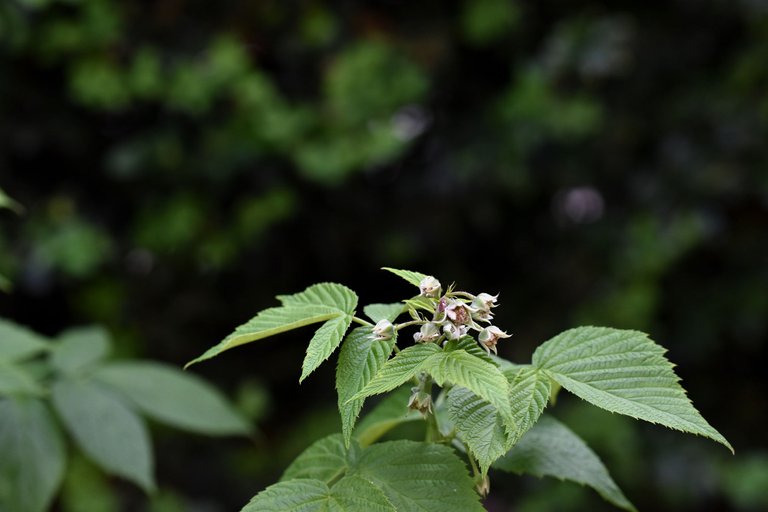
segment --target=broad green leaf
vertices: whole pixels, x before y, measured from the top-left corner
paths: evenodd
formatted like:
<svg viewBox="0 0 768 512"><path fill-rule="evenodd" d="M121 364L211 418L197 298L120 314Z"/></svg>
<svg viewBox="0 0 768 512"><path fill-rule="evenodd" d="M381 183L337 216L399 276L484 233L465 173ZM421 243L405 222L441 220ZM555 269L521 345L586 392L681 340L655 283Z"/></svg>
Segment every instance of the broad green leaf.
<svg viewBox="0 0 768 512"><path fill-rule="evenodd" d="M499 362L491 355L484 350L472 336L465 336L457 340L451 340L446 345L446 350L453 350L458 349L463 350L474 356L479 358L501 368Z"/></svg>
<svg viewBox="0 0 768 512"><path fill-rule="evenodd" d="M351 443L348 449L345 445L343 438L340 434L333 434L314 443L297 457L284 472L281 481L285 481L302 478L308 478L315 479L330 483L346 472L350 466L350 460L354 461L360 453L357 443Z"/></svg>
<svg viewBox="0 0 768 512"><path fill-rule="evenodd" d="M341 342L352 321L352 315L344 315L329 320L318 329L308 345L302 367L302 372L299 382L304 380L332 354Z"/></svg>
<svg viewBox="0 0 768 512"><path fill-rule="evenodd" d="M40 395L45 392L36 381L34 377L27 372L24 368L6 360L0 359L0 396L5 395Z"/></svg>
<svg viewBox="0 0 768 512"><path fill-rule="evenodd" d="M383 490L389 500L398 511L442 512L450 511L480 512L484 510L479 501L479 496L474 490L474 484L468 473L467 468L451 448L437 444L401 440L374 444L365 449L348 474L360 476Z"/></svg>
<svg viewBox="0 0 768 512"><path fill-rule="evenodd" d="M439 386L443 386L447 382L467 388L494 406L498 410L506 424L510 427L514 425L509 399L509 384L506 378L499 368L492 363L471 354L461 349L450 350L450 345L446 345L446 349L431 356L423 364L420 369L428 372Z"/></svg>
<svg viewBox="0 0 768 512"><path fill-rule="evenodd" d="M506 449L510 449L537 421L547 405L550 394L550 388L551 382L549 377L535 367L527 366L520 366L508 369L504 373L510 384L510 402L515 423L515 428L509 437Z"/></svg>
<svg viewBox="0 0 768 512"><path fill-rule="evenodd" d="M345 441L348 445L357 418L363 405L364 399L349 400L365 387L388 359L393 349L396 340L395 336L387 341L373 339L371 328L367 327L359 327L350 332L345 339L339 354L336 372L336 387L338 395L338 406L342 421L342 430Z"/></svg>
<svg viewBox="0 0 768 512"><path fill-rule="evenodd" d="M349 400L355 400L386 392L399 387L417 374L422 368L428 358L436 354L442 353L441 348L432 343L418 344L406 348L385 363L371 381L359 392Z"/></svg>
<svg viewBox="0 0 768 512"><path fill-rule="evenodd" d="M197 358L187 363L186 367L201 361L209 359L230 348L319 322L326 322L315 334L310 342L303 365L301 381L305 378L336 349L352 319L357 303L357 297L353 291L341 285L333 283L322 283L311 286L302 292L291 295L277 296L283 305L261 311L257 316L239 327L222 341Z"/></svg>
<svg viewBox="0 0 768 512"><path fill-rule="evenodd" d="M382 267L382 269L390 272L400 277L418 288L422 280L429 276L426 274L407 270L403 270L386 267Z"/></svg>
<svg viewBox="0 0 768 512"><path fill-rule="evenodd" d="M240 512L284 512L288 511L305 512L397 512L381 490L371 483L359 477L344 477L330 488L325 482L311 479L296 479L277 483L267 488L256 496Z"/></svg>
<svg viewBox="0 0 768 512"><path fill-rule="evenodd" d="M43 512L48 509L61 483L64 474L66 454L63 439L55 420L44 402L38 399L24 398L8 398L0 400L0 510L10 512Z"/></svg>
<svg viewBox="0 0 768 512"><path fill-rule="evenodd" d="M553 379L569 391L592 404L610 411L666 426L670 428L704 436L721 443L733 451L728 441L707 422L694 407L679 383L679 377L673 372L673 366L664 355L666 350L652 341L643 332L597 327L581 327L566 331L539 346L533 356L533 364L549 373Z"/></svg>
<svg viewBox="0 0 768 512"><path fill-rule="evenodd" d="M599 458L580 438L564 425L551 417L543 416L520 440L515 447L503 457L495 462L493 466L498 469L519 474L531 474L539 477L548 476L571 481L594 488L603 498L617 506L629 510L635 510L613 480Z"/></svg>
<svg viewBox="0 0 768 512"><path fill-rule="evenodd" d="M403 313L404 307L402 303L394 303L392 304L370 304L364 307L364 313L375 323L383 319L389 320L390 322L394 322L398 316Z"/></svg>
<svg viewBox="0 0 768 512"><path fill-rule="evenodd" d="M83 327L68 330L60 335L58 341L52 345L51 354L51 364L59 371L67 375L71 375L89 367L106 357L110 351L111 345L108 333L102 327Z"/></svg>
<svg viewBox="0 0 768 512"><path fill-rule="evenodd" d="M42 352L46 351L49 347L48 341L43 337L24 327L4 319L0 319L0 359L15 361L30 357Z"/></svg>
<svg viewBox="0 0 768 512"><path fill-rule="evenodd" d="M269 308L260 312L253 318L244 324L237 327L235 331L218 344L208 350L200 356L186 364L185 368L202 361L212 358L229 349L291 330L332 319L341 315L335 308L321 305L306 305L304 306L280 307Z"/></svg>
<svg viewBox="0 0 768 512"><path fill-rule="evenodd" d="M416 296L414 297L403 301L404 305L411 311L414 312L420 310L427 312L431 314L435 312L437 300L431 298L420 296Z"/></svg>
<svg viewBox="0 0 768 512"><path fill-rule="evenodd" d="M136 483L148 491L154 488L152 472L152 451L146 427L142 419L122 402L117 395L101 388L96 383L79 380L61 380L54 383L52 390L53 405L66 428L86 455L107 472L121 476Z"/></svg>
<svg viewBox="0 0 768 512"><path fill-rule="evenodd" d="M455 386L450 391L447 396L450 419L454 425L459 436L480 464L483 474L487 473L488 469L493 462L507 452L508 434L503 422L495 407L466 388Z"/></svg>
<svg viewBox="0 0 768 512"><path fill-rule="evenodd" d="M152 362L118 362L108 364L97 369L93 377L108 385L125 396L142 411L158 421L186 430L213 435L247 434L250 429L248 424L218 390L196 376L184 373L174 367Z"/></svg>
<svg viewBox="0 0 768 512"><path fill-rule="evenodd" d="M409 398L412 392L409 386L404 386L389 394L375 406L373 410L362 418L355 429L354 436L363 447L370 445L394 427L406 422L424 420L419 411L409 410L408 405Z"/></svg>

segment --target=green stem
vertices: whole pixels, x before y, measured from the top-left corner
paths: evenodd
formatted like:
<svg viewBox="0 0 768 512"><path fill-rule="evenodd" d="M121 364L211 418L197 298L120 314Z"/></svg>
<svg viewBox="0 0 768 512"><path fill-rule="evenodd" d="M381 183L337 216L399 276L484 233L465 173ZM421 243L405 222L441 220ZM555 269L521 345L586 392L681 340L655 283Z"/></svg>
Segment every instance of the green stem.
<svg viewBox="0 0 768 512"><path fill-rule="evenodd" d="M412 320L414 321L410 321L399 324L396 326L396 330L400 330L403 328L408 327L414 325L422 325L428 322L421 320Z"/></svg>
<svg viewBox="0 0 768 512"><path fill-rule="evenodd" d="M371 327L373 327L373 324L367 321L356 316L353 316L352 321L364 326Z"/></svg>

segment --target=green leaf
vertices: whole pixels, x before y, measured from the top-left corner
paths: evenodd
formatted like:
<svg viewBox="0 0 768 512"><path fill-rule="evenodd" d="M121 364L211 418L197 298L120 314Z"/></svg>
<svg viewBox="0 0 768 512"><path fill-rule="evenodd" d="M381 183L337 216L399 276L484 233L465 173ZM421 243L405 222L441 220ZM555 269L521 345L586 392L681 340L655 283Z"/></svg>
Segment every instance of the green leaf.
<svg viewBox="0 0 768 512"><path fill-rule="evenodd" d="M436 444L401 440L375 444L366 448L351 469L350 474L360 476L383 490L389 500L398 511L442 512L454 510L465 512L483 511L478 495L474 490L474 484L467 471L466 467L451 448Z"/></svg>
<svg viewBox="0 0 768 512"><path fill-rule="evenodd" d="M66 428L86 455L107 472L127 478L149 491L154 487L152 472L152 451L146 427L142 419L122 402L119 397L94 383L80 380L61 380L54 383L52 390L53 405Z"/></svg>
<svg viewBox="0 0 768 512"><path fill-rule="evenodd" d="M494 406L499 412L507 425L514 426L514 422L509 401L509 384L505 376L495 364L475 356L461 349L451 350L452 345L446 345L446 349L435 354L425 361L421 368L429 373L437 384L441 387L447 382L467 388Z"/></svg>
<svg viewBox="0 0 768 512"><path fill-rule="evenodd" d="M428 275L423 273L406 270L395 269L388 267L382 267L382 269L390 272L400 277L418 288L420 284L424 278L428 277Z"/></svg>
<svg viewBox="0 0 768 512"><path fill-rule="evenodd" d="M34 377L27 372L24 368L11 362L0 359L0 395L40 395L45 392L36 381Z"/></svg>
<svg viewBox="0 0 768 512"><path fill-rule="evenodd" d="M358 400L369 396L386 392L399 387L414 376L420 370L430 356L443 352L435 343L413 345L403 350L385 363L371 381L359 392L354 395L350 400Z"/></svg>
<svg viewBox="0 0 768 512"><path fill-rule="evenodd" d="M356 420L362 408L364 399L351 400L351 398L364 388L389 358L396 341L396 336L386 341L373 339L371 328L367 327L359 327L350 332L345 339L339 355L336 373L336 387L338 395L338 406L342 421L342 430L345 442L349 443Z"/></svg>
<svg viewBox="0 0 768 512"><path fill-rule="evenodd" d="M449 416L454 425L459 436L479 463L483 474L487 473L488 469L493 462L507 452L508 436L507 430L496 408L492 405L466 388L456 386L451 389L447 396Z"/></svg>
<svg viewBox="0 0 768 512"><path fill-rule="evenodd" d="M107 364L97 369L93 377L110 386L125 396L142 411L152 418L169 425L190 431L213 435L246 434L250 431L249 425L218 390L203 380L191 374L186 374L171 366L150 362L120 362Z"/></svg>
<svg viewBox="0 0 768 512"><path fill-rule="evenodd" d="M324 324L318 329L308 345L305 357L302 366L302 372L299 382L304 380L332 354L341 342L352 321L352 315L345 315L330 320Z"/></svg>
<svg viewBox="0 0 768 512"><path fill-rule="evenodd" d="M404 305L401 303L394 303L392 304L370 304L364 307L364 313L375 323L383 319L389 320L390 322L394 322L398 316L404 312Z"/></svg>
<svg viewBox="0 0 768 512"><path fill-rule="evenodd" d="M534 367L528 366L520 366L508 369L504 373L510 384L510 402L515 423L515 428L509 437L506 447L507 451L518 442L518 441L537 421L547 405L550 394L551 381L546 374Z"/></svg>
<svg viewBox="0 0 768 512"><path fill-rule="evenodd" d="M617 506L629 510L635 510L612 479L607 470L596 454L580 438L564 425L551 417L543 416L520 440L515 447L495 463L494 467L502 470L519 474L531 474L539 477L550 476L592 487L605 499Z"/></svg>
<svg viewBox="0 0 768 512"><path fill-rule="evenodd" d="M51 364L59 371L67 375L72 375L91 366L106 357L110 351L111 347L109 336L103 328L94 326L70 329L59 336L59 341L51 346Z"/></svg>
<svg viewBox="0 0 768 512"><path fill-rule="evenodd" d="M581 327L566 331L539 346L533 356L533 364L549 373L553 379L569 391L592 404L610 411L666 426L670 428L705 436L718 442L733 450L727 440L706 421L694 407L681 386L671 364L664 355L666 350L652 341L643 332L597 327Z"/></svg>
<svg viewBox="0 0 768 512"><path fill-rule="evenodd" d="M409 398L412 392L409 386L404 386L389 394L375 406L371 412L364 416L355 429L354 436L363 447L370 445L394 427L406 422L424 420L419 411L409 410L408 405Z"/></svg>
<svg viewBox="0 0 768 512"><path fill-rule="evenodd" d="M237 346L315 323L326 322L315 334L310 342L303 365L301 381L308 375L333 352L340 342L353 317L357 303L357 297L354 292L341 285L333 283L322 283L311 286L302 292L293 295L277 296L284 306L263 310L248 322L240 326L222 341L197 358L189 362L185 367L216 356L224 351Z"/></svg>
<svg viewBox="0 0 768 512"><path fill-rule="evenodd" d="M41 512L48 510L61 483L64 474L66 453L62 437L55 420L43 401L29 398L0 399L0 473L0 510L11 512Z"/></svg>
<svg viewBox="0 0 768 512"><path fill-rule="evenodd" d="M48 341L43 337L32 331L24 327L4 319L0 319L0 359L15 361L30 357L42 352L46 351L49 347Z"/></svg>
<svg viewBox="0 0 768 512"><path fill-rule="evenodd" d="M359 477L344 477L330 488L325 482L311 479L297 479L278 483L270 486L256 496L240 512L281 512L290 511L313 512L397 512L381 490L371 483Z"/></svg>
<svg viewBox="0 0 768 512"><path fill-rule="evenodd" d="M305 478L315 479L330 483L348 470L350 466L350 460L354 461L358 456L359 448L357 443L351 443L348 450L341 434L333 434L314 443L297 457L285 471L280 481Z"/></svg>

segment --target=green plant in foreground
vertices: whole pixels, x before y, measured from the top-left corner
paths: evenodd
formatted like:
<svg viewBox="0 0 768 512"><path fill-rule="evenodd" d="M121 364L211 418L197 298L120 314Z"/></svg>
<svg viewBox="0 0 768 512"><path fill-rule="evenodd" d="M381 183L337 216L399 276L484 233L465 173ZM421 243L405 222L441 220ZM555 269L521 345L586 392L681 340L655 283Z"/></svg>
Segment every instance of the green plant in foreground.
<svg viewBox="0 0 768 512"><path fill-rule="evenodd" d="M486 293L475 295L449 287L445 293L436 278L416 272L386 268L419 288L419 295L396 304L371 304L362 309L371 322L355 316L359 300L353 291L339 284L320 283L294 295L277 296L282 306L266 309L189 364L209 359L230 348L310 324L323 322L308 344L300 381L309 375L341 345L335 378L343 432L315 442L289 466L279 482L258 493L242 512L298 510L307 511L481 511L480 497L490 492L489 469L552 476L588 485L617 507L634 510L596 455L568 427L542 413L561 387L603 409L713 439L732 450L731 444L694 409L662 348L641 332L600 327L581 327L565 331L537 347L530 364L516 364L491 355L499 341L510 336L491 324L497 297ZM405 440L373 443L399 423L423 419L426 427L425 442ZM394 391L356 425L366 397ZM401 330L414 328L413 343L402 349ZM353 321L362 325L347 333ZM409 320L398 322L399 316L408 314Z"/></svg>
<svg viewBox="0 0 768 512"><path fill-rule="evenodd" d="M49 508L61 485L68 463L66 443L60 425L86 457L107 473L127 479L148 491L154 490L153 452L147 427L142 415L177 428L210 435L247 434L250 427L218 391L196 376L185 374L176 368L155 362L107 359L111 345L107 332L97 327L69 329L53 340L0 318L0 512L41 512Z"/></svg>

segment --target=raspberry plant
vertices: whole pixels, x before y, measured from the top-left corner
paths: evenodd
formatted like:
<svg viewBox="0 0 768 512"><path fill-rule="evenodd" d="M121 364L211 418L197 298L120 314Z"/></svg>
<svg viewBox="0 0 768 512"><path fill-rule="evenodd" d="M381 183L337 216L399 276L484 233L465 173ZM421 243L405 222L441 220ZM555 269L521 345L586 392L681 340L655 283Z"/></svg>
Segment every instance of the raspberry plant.
<svg viewBox="0 0 768 512"><path fill-rule="evenodd" d="M732 450L728 441L703 418L690 402L662 348L641 332L600 327L571 328L538 346L530 364L517 364L495 356L497 344L510 335L491 323L498 296L482 293L475 295L449 287L444 291L438 279L418 272L385 268L419 288L419 294L398 304L371 304L362 309L370 321L357 317L358 297L351 289L336 283L318 283L295 295L277 296L282 305L265 310L189 364L209 359L231 348L300 327L323 322L308 344L300 378L302 382L341 345L336 372L336 388L343 431L314 443L287 468L280 481L259 493L243 508L243 512L296 510L309 511L483 511L480 498L490 491L489 469L567 479L592 487L605 499L623 509L634 510L596 455L567 426L542 413L562 387L602 409L713 439ZM424 420L425 442L399 440L375 443L382 435L402 422ZM393 392L356 424L366 398L388 392ZM412 336L402 334L409 328L415 330ZM353 322L361 325L348 331Z"/></svg>

